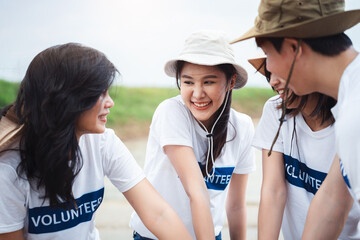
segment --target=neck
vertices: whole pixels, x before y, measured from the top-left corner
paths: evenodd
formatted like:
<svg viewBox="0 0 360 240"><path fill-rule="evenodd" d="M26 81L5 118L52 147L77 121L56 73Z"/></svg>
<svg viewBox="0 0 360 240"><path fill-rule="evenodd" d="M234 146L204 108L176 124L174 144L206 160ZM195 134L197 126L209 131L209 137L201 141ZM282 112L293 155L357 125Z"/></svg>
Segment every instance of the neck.
<svg viewBox="0 0 360 240"><path fill-rule="evenodd" d="M317 56L315 56L312 61L313 61L311 65L314 66L314 73L313 77L317 80L317 91L324 94L332 97L337 100L340 81L344 71L351 62L355 59L358 54L352 46L340 54L334 57L325 56L318 54L313 54Z"/></svg>
<svg viewBox="0 0 360 240"><path fill-rule="evenodd" d="M331 120L325 121L327 122L322 123L322 117L319 113L315 116L309 116L312 114L316 107L319 101L319 94L315 93L308 95L308 99L305 106L304 107L301 111L301 113L306 123L310 128L313 132L318 131L323 129L327 127L331 124Z"/></svg>
<svg viewBox="0 0 360 240"><path fill-rule="evenodd" d="M321 122L321 118L316 116L317 117L312 117L308 115L305 113L301 112L304 119L306 123L313 132L315 132L323 129L331 125L331 123L330 121L326 121L326 122L322 124Z"/></svg>

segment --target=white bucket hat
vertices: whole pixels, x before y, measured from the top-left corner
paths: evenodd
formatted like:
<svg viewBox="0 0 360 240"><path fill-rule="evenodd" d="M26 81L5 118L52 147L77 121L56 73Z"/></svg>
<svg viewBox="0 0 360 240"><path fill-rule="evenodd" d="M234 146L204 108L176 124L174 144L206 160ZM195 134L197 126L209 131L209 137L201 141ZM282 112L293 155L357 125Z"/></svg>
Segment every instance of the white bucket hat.
<svg viewBox="0 0 360 240"><path fill-rule="evenodd" d="M213 66L221 64L232 64L237 72L237 76L235 85L234 89L239 89L245 85L247 81L247 71L235 62L233 50L230 44L230 42L222 32L214 31L200 31L192 34L186 39L183 49L178 58L168 61L165 65L164 69L166 74L171 77L176 77L176 62L180 60L199 65Z"/></svg>

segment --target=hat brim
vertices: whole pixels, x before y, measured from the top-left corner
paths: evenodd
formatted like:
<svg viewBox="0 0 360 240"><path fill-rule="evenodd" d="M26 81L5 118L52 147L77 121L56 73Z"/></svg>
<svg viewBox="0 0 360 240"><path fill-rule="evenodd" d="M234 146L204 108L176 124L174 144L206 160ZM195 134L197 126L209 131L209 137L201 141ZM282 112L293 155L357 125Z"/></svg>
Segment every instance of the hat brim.
<svg viewBox="0 0 360 240"><path fill-rule="evenodd" d="M239 38L232 41L231 44L248 39L255 37L282 37L305 38L314 38L328 36L340 33L354 26L360 22L360 10L353 10L349 11L343 12L323 17L316 19L306 21L296 24L290 25L286 27L278 29L267 31L258 31L256 27L251 28L251 29Z"/></svg>
<svg viewBox="0 0 360 240"><path fill-rule="evenodd" d="M244 87L247 81L248 75L245 69L243 68L239 65L235 63L230 61L226 58L221 59L219 56L214 57L210 55L188 54L184 55L182 55L182 57L168 61L165 65L164 70L167 75L171 77L176 77L176 65L177 61L183 61L198 65L213 66L221 64L229 64L233 65L237 73L237 76L235 84L234 89L238 89Z"/></svg>
<svg viewBox="0 0 360 240"><path fill-rule="evenodd" d="M256 70L257 71L261 73L261 74L265 76L265 68L264 61L266 60L266 56L264 55L254 58L248 59L248 61Z"/></svg>

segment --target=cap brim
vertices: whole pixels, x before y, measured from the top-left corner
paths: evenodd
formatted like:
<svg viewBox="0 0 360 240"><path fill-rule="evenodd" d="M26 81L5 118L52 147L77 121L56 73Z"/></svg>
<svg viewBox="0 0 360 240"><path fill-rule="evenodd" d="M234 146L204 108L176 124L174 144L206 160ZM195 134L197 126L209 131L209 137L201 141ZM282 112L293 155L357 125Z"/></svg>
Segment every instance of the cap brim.
<svg viewBox="0 0 360 240"><path fill-rule="evenodd" d="M248 61L256 70L257 71L261 73L261 74L265 76L265 70L264 61L266 60L266 56L259 56L259 57L248 59Z"/></svg>
<svg viewBox="0 0 360 240"><path fill-rule="evenodd" d="M323 17L318 19L310 20L279 29L272 30L268 31L264 31L260 32L254 27L240 37L232 41L231 44L248 39L255 37L282 37L305 38L313 38L334 35L343 32L348 29L354 26L360 22L360 10L352 10Z"/></svg>

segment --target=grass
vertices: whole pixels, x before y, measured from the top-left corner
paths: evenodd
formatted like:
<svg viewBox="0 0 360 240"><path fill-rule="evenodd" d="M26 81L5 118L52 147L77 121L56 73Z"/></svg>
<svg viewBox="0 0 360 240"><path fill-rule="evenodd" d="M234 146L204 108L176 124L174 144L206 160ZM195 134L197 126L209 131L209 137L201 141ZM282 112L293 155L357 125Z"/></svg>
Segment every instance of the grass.
<svg viewBox="0 0 360 240"><path fill-rule="evenodd" d="M168 98L175 96L179 94L179 90L175 88L134 88L115 86L110 89L110 93L116 105L111 109L111 113L108 118L108 122L107 127L113 128L122 139L129 139L147 136L152 116L159 103ZM271 89L257 88L241 88L243 89L233 91L232 104L233 108L249 115L253 118L258 118L261 116L263 105L267 99L274 95L274 93ZM5 81L0 79L0 108L9 104L15 100L19 84Z"/></svg>
<svg viewBox="0 0 360 240"><path fill-rule="evenodd" d="M11 83L4 80L0 79L0 108L5 106L9 104L14 101L16 97L19 84L20 83Z"/></svg>

